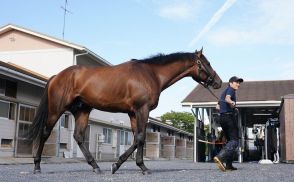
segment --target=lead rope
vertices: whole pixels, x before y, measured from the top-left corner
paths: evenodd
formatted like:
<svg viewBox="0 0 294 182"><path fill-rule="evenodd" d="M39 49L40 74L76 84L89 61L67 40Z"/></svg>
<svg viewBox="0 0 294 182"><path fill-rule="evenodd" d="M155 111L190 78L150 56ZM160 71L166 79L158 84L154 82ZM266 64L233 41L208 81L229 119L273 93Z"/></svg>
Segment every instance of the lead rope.
<svg viewBox="0 0 294 182"><path fill-rule="evenodd" d="M216 96L209 88L209 87L204 84L200 82L201 85L209 91L212 95L213 96L217 99L218 102L220 100L219 97Z"/></svg>
<svg viewBox="0 0 294 182"><path fill-rule="evenodd" d="M213 142L207 141L197 138L198 141L204 143L215 145L222 145L226 142ZM217 99L218 103L220 99L210 90L208 86L200 82L201 85L209 91L212 95L213 96Z"/></svg>

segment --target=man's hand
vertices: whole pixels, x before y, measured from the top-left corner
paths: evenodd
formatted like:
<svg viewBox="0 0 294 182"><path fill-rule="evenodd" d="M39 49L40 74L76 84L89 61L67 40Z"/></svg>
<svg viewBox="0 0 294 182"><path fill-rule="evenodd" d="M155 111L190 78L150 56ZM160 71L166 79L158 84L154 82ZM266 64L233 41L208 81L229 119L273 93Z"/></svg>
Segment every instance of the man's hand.
<svg viewBox="0 0 294 182"><path fill-rule="evenodd" d="M220 110L220 105L218 103L215 108L216 110Z"/></svg>

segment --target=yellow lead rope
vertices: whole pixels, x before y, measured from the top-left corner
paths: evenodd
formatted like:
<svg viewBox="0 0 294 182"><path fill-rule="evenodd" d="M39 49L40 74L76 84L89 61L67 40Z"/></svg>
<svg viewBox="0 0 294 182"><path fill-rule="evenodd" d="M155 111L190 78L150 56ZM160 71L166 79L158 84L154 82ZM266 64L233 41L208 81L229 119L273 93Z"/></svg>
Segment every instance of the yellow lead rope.
<svg viewBox="0 0 294 182"><path fill-rule="evenodd" d="M211 142L199 139L197 140L200 142L210 144L221 145L225 143L223 142Z"/></svg>

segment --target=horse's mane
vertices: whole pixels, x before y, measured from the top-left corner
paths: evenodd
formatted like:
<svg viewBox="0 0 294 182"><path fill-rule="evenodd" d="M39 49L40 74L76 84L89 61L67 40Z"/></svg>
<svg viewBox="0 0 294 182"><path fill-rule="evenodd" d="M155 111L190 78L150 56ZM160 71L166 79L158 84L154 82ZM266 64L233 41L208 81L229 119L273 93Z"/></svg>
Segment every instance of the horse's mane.
<svg viewBox="0 0 294 182"><path fill-rule="evenodd" d="M154 56L149 57L149 58L138 60L135 61L141 63L156 64L164 64L169 63L173 61L184 59L193 59L193 55L195 54L189 53L177 52L179 53L174 53L166 55L161 53Z"/></svg>

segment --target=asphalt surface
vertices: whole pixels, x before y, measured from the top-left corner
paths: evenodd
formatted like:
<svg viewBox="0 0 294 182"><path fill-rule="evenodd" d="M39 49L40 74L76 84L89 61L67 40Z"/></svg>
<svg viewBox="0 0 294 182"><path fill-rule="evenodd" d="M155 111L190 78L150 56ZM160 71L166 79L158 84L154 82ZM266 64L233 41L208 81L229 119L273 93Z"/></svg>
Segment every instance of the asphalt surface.
<svg viewBox="0 0 294 182"><path fill-rule="evenodd" d="M171 182L188 181L199 181L203 182L218 181L234 182L238 181L242 182L247 181L253 181L294 182L294 164L271 164L263 165L256 163L237 163L233 165L239 169L237 171L227 172L220 172L214 163L192 163L192 161L178 160L173 161L144 161L147 167L152 170L152 174L147 175L143 175L138 167L136 166L135 161L126 161L115 174L111 174L110 169L112 162L100 162L99 165L102 171L102 174L98 175L94 173L89 165L85 162L63 163L46 163L41 165L42 170L42 174L33 174L33 164L4 164L0 165L0 181L20 181L24 182L29 181L100 181L121 181L130 182L134 181L139 182L162 182L167 181Z"/></svg>

